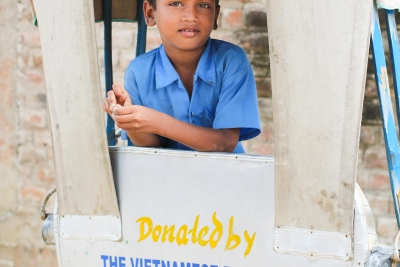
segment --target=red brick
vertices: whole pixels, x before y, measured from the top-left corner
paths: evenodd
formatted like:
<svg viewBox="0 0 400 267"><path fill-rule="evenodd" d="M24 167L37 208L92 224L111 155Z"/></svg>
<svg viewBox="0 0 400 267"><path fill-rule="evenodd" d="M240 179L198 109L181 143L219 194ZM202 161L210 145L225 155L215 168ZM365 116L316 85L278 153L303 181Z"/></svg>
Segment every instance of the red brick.
<svg viewBox="0 0 400 267"><path fill-rule="evenodd" d="M230 31L216 30L217 31L212 31L211 36L212 38L222 40L236 44L238 44L238 40L237 39L233 33L234 32Z"/></svg>
<svg viewBox="0 0 400 267"><path fill-rule="evenodd" d="M5 132L6 132L12 128L12 122L6 117L2 117L4 116L0 115L0 129Z"/></svg>
<svg viewBox="0 0 400 267"><path fill-rule="evenodd" d="M272 96L272 92L271 79L269 78L256 78L255 81L256 79L257 94L259 98L262 97L266 97L271 98Z"/></svg>
<svg viewBox="0 0 400 267"><path fill-rule="evenodd" d="M26 72L23 76L23 83L24 87L31 87L44 86L44 76L42 71L41 70L39 71L30 71Z"/></svg>
<svg viewBox="0 0 400 267"><path fill-rule="evenodd" d="M33 57L33 63L34 67L38 68L42 67L43 63L43 60L41 52L40 54L34 54Z"/></svg>
<svg viewBox="0 0 400 267"><path fill-rule="evenodd" d="M35 131L34 134L34 141L36 145L43 146L50 146L52 145L52 141L51 132L48 130L44 131Z"/></svg>
<svg viewBox="0 0 400 267"><path fill-rule="evenodd" d="M375 134L374 127L372 126L363 126L361 127L360 138L360 145L373 145L375 142Z"/></svg>
<svg viewBox="0 0 400 267"><path fill-rule="evenodd" d="M53 150L51 146L48 146L46 150L47 160L49 162L49 166L52 167L54 166L54 159Z"/></svg>
<svg viewBox="0 0 400 267"><path fill-rule="evenodd" d="M392 217L378 217L377 222L377 232L379 236L388 237L394 238L396 235L398 231L397 223L396 218Z"/></svg>
<svg viewBox="0 0 400 267"><path fill-rule="evenodd" d="M51 248L41 249L39 252L38 263L39 261L39 266L44 267L53 267L57 266L57 255L54 247L49 247Z"/></svg>
<svg viewBox="0 0 400 267"><path fill-rule="evenodd" d="M160 46L162 42L158 31L154 30L150 30L148 33L146 41L146 50L149 51Z"/></svg>
<svg viewBox="0 0 400 267"><path fill-rule="evenodd" d="M28 57L25 55L22 54L18 55L17 61L18 63L18 67L21 69L25 69L28 63Z"/></svg>
<svg viewBox="0 0 400 267"><path fill-rule="evenodd" d="M376 168L383 169L387 168L387 164L386 159L384 148L383 147L381 151L380 151L376 149L367 149L365 153L364 160L366 168Z"/></svg>
<svg viewBox="0 0 400 267"><path fill-rule="evenodd" d="M362 166L361 165L363 162L363 157L364 153L362 149L360 148L359 147L357 162L358 166Z"/></svg>
<svg viewBox="0 0 400 267"><path fill-rule="evenodd" d="M374 79L367 79L365 87L365 97L374 98L378 97L377 96L377 92L376 83Z"/></svg>
<svg viewBox="0 0 400 267"><path fill-rule="evenodd" d="M47 124L47 115L46 111L42 110L36 110L32 111L24 111L24 114L22 115L22 119L24 127L29 128L45 128Z"/></svg>
<svg viewBox="0 0 400 267"><path fill-rule="evenodd" d="M27 144L18 148L18 156L19 162L20 164L31 163L39 163L44 162L44 161L46 157L46 150L42 148L36 148L30 145L31 144Z"/></svg>
<svg viewBox="0 0 400 267"><path fill-rule="evenodd" d="M389 214L395 214L394 207L393 198L392 196L389 200Z"/></svg>
<svg viewBox="0 0 400 267"><path fill-rule="evenodd" d="M5 246L0 244L0 262L2 261L10 262L10 264L4 266L12 266L13 262L13 255L15 248L11 246ZM0 264L0 266L3 266L1 263Z"/></svg>
<svg viewBox="0 0 400 267"><path fill-rule="evenodd" d="M14 252L14 267L36 267L40 266L38 263L38 249L36 248L29 248L18 245Z"/></svg>
<svg viewBox="0 0 400 267"><path fill-rule="evenodd" d="M243 11L238 9L224 9L221 15L222 16L221 21L221 28L232 30L234 28L238 28L243 27Z"/></svg>
<svg viewBox="0 0 400 267"><path fill-rule="evenodd" d="M371 181L370 176L368 172L359 168L357 174L356 180L359 186L364 190L368 190L372 188L371 185Z"/></svg>
<svg viewBox="0 0 400 267"><path fill-rule="evenodd" d="M389 210L389 197L387 196L372 195L366 194L372 213L372 214L377 215L381 215L388 214Z"/></svg>
<svg viewBox="0 0 400 267"><path fill-rule="evenodd" d="M387 174L374 174L372 178L372 189L383 190L390 190L391 186L390 183L389 175Z"/></svg>
<svg viewBox="0 0 400 267"><path fill-rule="evenodd" d="M21 38L22 45L30 47L39 47L41 46L39 30L35 27L33 27L22 33L22 40Z"/></svg>
<svg viewBox="0 0 400 267"><path fill-rule="evenodd" d="M16 153L16 149L13 146L5 144L0 144L0 159L1 165L5 166L9 166L11 163ZM0 141L4 141L2 138Z"/></svg>
<svg viewBox="0 0 400 267"><path fill-rule="evenodd" d="M12 59L8 58L4 59L6 60L0 61L0 84L3 84L3 81L7 81L9 79L11 71L11 69L14 65L14 61Z"/></svg>
<svg viewBox="0 0 400 267"><path fill-rule="evenodd" d="M55 178L55 174L53 169L42 168L37 171L37 175L39 179L40 180L44 182L50 183L48 184L54 183Z"/></svg>
<svg viewBox="0 0 400 267"><path fill-rule="evenodd" d="M40 202L43 200L46 194L46 193L45 189L37 187L31 186L22 186L20 191L21 197L27 199L27 198L30 199Z"/></svg>

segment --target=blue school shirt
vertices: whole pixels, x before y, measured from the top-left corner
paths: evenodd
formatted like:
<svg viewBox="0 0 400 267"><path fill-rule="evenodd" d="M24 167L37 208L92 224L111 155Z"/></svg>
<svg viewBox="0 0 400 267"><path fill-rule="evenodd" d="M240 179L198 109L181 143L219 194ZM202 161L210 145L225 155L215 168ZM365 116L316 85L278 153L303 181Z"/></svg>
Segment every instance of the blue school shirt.
<svg viewBox="0 0 400 267"><path fill-rule="evenodd" d="M204 127L217 129L234 128L240 128L239 141L233 153L245 153L240 141L252 138L260 134L260 122L258 110L256 87L254 77L251 66L243 49L233 44L219 40L209 39L199 61L194 77L194 84L191 99L189 96L178 74L169 59L162 45L158 48L140 56L131 61L125 73L125 87L129 94L133 104L145 106L167 114L184 122ZM173 140L159 136L163 147L189 150L193 149Z"/></svg>

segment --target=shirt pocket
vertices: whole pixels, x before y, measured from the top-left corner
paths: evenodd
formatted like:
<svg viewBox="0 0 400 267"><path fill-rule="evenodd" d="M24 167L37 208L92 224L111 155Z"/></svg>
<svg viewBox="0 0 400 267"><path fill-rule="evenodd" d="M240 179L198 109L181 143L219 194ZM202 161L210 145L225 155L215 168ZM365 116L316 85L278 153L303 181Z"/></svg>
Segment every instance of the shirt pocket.
<svg viewBox="0 0 400 267"><path fill-rule="evenodd" d="M212 127L214 119L215 119L215 112L213 112L211 107L205 107L204 111L206 119L211 124L211 128Z"/></svg>

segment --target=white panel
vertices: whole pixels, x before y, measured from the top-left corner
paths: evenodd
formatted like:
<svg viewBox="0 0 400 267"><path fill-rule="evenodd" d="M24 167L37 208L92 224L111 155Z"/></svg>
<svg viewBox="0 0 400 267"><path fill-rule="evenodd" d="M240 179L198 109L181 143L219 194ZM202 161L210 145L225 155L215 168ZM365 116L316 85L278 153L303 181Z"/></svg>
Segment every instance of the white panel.
<svg viewBox="0 0 400 267"><path fill-rule="evenodd" d="M351 257L352 251L352 241L350 233L326 232L307 229L302 229L282 226L275 228L274 247L275 251L282 253L285 253L304 256L312 260L320 258L325 258L343 260L347 260Z"/></svg>
<svg viewBox="0 0 400 267"><path fill-rule="evenodd" d="M372 1L346 0L329 1L309 0L268 0L267 5L273 99L275 145L276 203L276 225L332 232L353 233L353 204L362 106L369 44Z"/></svg>
<svg viewBox="0 0 400 267"><path fill-rule="evenodd" d="M93 242L101 240L106 240L117 241L121 239L121 221L119 217L113 216L79 216L67 215L60 218L60 237L67 239L85 239L86 241Z"/></svg>
<svg viewBox="0 0 400 267"><path fill-rule="evenodd" d="M121 267L163 267L162 262L169 267L191 267L263 267L267 266L310 267L321 266L328 267L360 266L352 261L353 256L346 261L336 259L320 258L313 260L304 256L278 253L274 249L274 170L273 157L210 153L188 152L169 150L119 147L110 149L113 168L121 211L123 239L119 242L101 241L90 243L84 240L69 240L58 236L60 246L62 267L70 266ZM163 241L164 226L170 227L175 226L172 242L167 238ZM331 251L334 255L348 250L348 243L342 246L336 242ZM367 240L367 233L362 231L352 240L356 245ZM354 256L358 259L365 260L366 251L357 249ZM150 218L152 223L150 234L141 241L141 223L143 222L142 234L147 234ZM180 228L180 241L187 237L187 243L179 243L176 237ZM209 241L211 234L216 241L215 247L211 247ZM199 244L199 233L203 231L204 235L200 236L207 243ZM235 247L235 241L240 239L240 243ZM332 241L328 237L326 246ZM194 231L196 239L191 238ZM219 229L223 232L219 238ZM248 241L254 236L253 242ZM366 248L361 244L360 248ZM159 237L160 228L162 232Z"/></svg>
<svg viewBox="0 0 400 267"><path fill-rule="evenodd" d="M102 99L97 58L92 0L33 0L34 5L38 19L40 35L43 52L44 68L46 79L48 104L52 134L57 183L57 191L60 216L67 215L108 215L119 216L118 207L109 158L103 113L101 106Z"/></svg>

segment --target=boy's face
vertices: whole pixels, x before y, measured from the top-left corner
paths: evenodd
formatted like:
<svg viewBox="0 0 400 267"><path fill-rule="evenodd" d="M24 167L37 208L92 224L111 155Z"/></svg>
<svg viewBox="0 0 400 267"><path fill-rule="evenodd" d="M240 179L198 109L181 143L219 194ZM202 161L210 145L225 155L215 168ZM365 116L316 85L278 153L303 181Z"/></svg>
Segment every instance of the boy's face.
<svg viewBox="0 0 400 267"><path fill-rule="evenodd" d="M215 5L215 0L157 0L156 9L146 1L144 3L144 8L146 24L150 26L157 25L159 31L165 48L167 52L191 51L204 48L212 30L217 28L217 21L220 7Z"/></svg>

